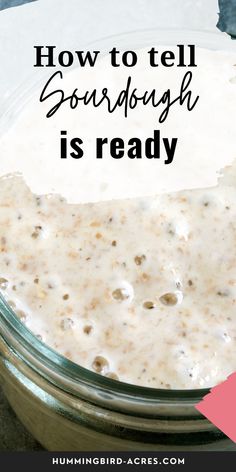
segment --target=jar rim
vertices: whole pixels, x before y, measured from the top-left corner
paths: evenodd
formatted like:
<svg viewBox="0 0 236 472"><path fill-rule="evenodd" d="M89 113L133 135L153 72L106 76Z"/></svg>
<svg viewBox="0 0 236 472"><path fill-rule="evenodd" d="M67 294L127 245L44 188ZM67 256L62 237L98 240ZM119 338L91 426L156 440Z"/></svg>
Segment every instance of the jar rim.
<svg viewBox="0 0 236 472"><path fill-rule="evenodd" d="M119 381L106 377L83 367L66 358L44 343L31 331L27 327L17 316L0 293L0 334L9 347L15 351L17 355L34 369L41 375L49 380L54 380L58 386L63 387L65 380L68 388L72 393L76 394L77 386L81 384L91 389L96 389L115 395L133 398L137 401L156 403L160 401L169 402L177 402L181 401L186 402L197 403L205 395L209 392L209 388L199 389L162 389L140 386Z"/></svg>

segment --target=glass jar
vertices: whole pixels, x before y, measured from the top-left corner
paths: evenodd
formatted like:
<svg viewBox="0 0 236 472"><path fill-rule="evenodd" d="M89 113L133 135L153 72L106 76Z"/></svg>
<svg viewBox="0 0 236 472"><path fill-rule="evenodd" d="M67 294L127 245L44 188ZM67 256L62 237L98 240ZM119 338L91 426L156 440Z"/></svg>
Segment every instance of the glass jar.
<svg viewBox="0 0 236 472"><path fill-rule="evenodd" d="M35 438L48 450L59 451L138 451L232 450L236 450L236 445L231 441L195 409L195 406L209 390L165 390L141 387L120 382L97 374L79 366L66 359L44 344L23 325L0 295L0 382L8 400L18 417ZM137 32L104 39L96 43L96 48L104 51L113 46L132 49L159 44L171 45L181 43L191 43L211 49L236 50L229 38L216 34L191 31L178 31L154 30ZM24 93L12 94L18 99L2 107L3 112L0 118L1 131L16 117L30 95L39 85L39 81L33 87L31 78L31 88L24 87ZM95 44L86 46L91 48Z"/></svg>
<svg viewBox="0 0 236 472"><path fill-rule="evenodd" d="M18 417L35 438L47 449L56 451L117 450L129 451L142 450L213 450L232 449L234 444L198 413L194 406L207 392L206 390L161 390L135 386L116 381L84 369L64 358L45 345L30 332L16 317L11 309L1 297L0 302L1 315L0 320L0 381L7 398Z"/></svg>

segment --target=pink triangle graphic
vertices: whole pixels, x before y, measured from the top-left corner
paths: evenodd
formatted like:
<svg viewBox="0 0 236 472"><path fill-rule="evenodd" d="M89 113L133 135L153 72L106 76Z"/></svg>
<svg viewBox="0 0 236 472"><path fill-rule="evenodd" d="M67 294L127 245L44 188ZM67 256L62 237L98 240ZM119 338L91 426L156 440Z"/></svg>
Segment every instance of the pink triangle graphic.
<svg viewBox="0 0 236 472"><path fill-rule="evenodd" d="M210 393L205 396L196 406L196 409L201 413L219 429L226 435L234 442L236 443L236 372L227 378L227 380L212 388Z"/></svg>

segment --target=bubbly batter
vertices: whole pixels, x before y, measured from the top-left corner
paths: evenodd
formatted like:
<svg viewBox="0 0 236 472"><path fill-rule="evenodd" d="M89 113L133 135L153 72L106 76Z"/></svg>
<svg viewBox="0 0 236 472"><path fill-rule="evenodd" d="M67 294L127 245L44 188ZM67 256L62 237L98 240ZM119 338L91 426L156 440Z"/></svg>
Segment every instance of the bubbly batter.
<svg viewBox="0 0 236 472"><path fill-rule="evenodd" d="M151 197L75 205L69 204L59 196L39 196L33 195L19 175L0 179L0 283L1 291L22 321L44 342L74 362L107 376L126 382L150 387L186 389L211 386L219 382L236 369L236 212L235 208L236 194L235 182L224 182L212 189L183 191Z"/></svg>
<svg viewBox="0 0 236 472"><path fill-rule="evenodd" d="M96 136L122 136L125 140L135 135L144 140L156 127L156 111L141 110L126 121L118 121L115 115L108 116L101 110L71 114L66 108L48 122L45 118L47 106L35 112L37 99L32 101L21 117L1 139L0 175L12 174L0 180L0 290L22 322L44 342L74 362L98 373L133 384L168 389L186 389L212 386L223 380L236 369L236 186L235 169L226 172L225 178L217 185L217 171L225 165L231 165L236 156L235 139L236 60L235 54L197 49L198 66L194 72L193 88L200 96L199 105L190 113L175 108L161 130L164 136L179 136L175 160L168 167L161 161L123 159L119 162L107 156L100 160L94 158L94 140ZM121 68L115 74L103 58L94 75L89 71L73 70L66 78L69 91L77 83L86 87L104 84L104 67L108 86L119 90L125 76ZM147 66L145 49L134 72L136 85L141 89L144 83L165 90L168 84L175 91L184 72L178 68L166 71L160 67L155 75ZM60 160L55 144L59 142L59 129L68 129L68 139L79 134L87 139L86 157L79 162L72 159ZM20 170L25 180L14 173Z"/></svg>

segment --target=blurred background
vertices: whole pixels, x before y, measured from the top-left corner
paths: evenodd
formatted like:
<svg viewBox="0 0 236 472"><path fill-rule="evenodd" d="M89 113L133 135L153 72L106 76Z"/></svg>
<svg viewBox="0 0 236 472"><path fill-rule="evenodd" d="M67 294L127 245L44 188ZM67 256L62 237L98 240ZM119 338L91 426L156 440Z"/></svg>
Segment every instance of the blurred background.
<svg viewBox="0 0 236 472"><path fill-rule="evenodd" d="M17 6L23 5L24 4L29 3L37 0L0 0L0 10L1 10L12 7Z"/></svg>

